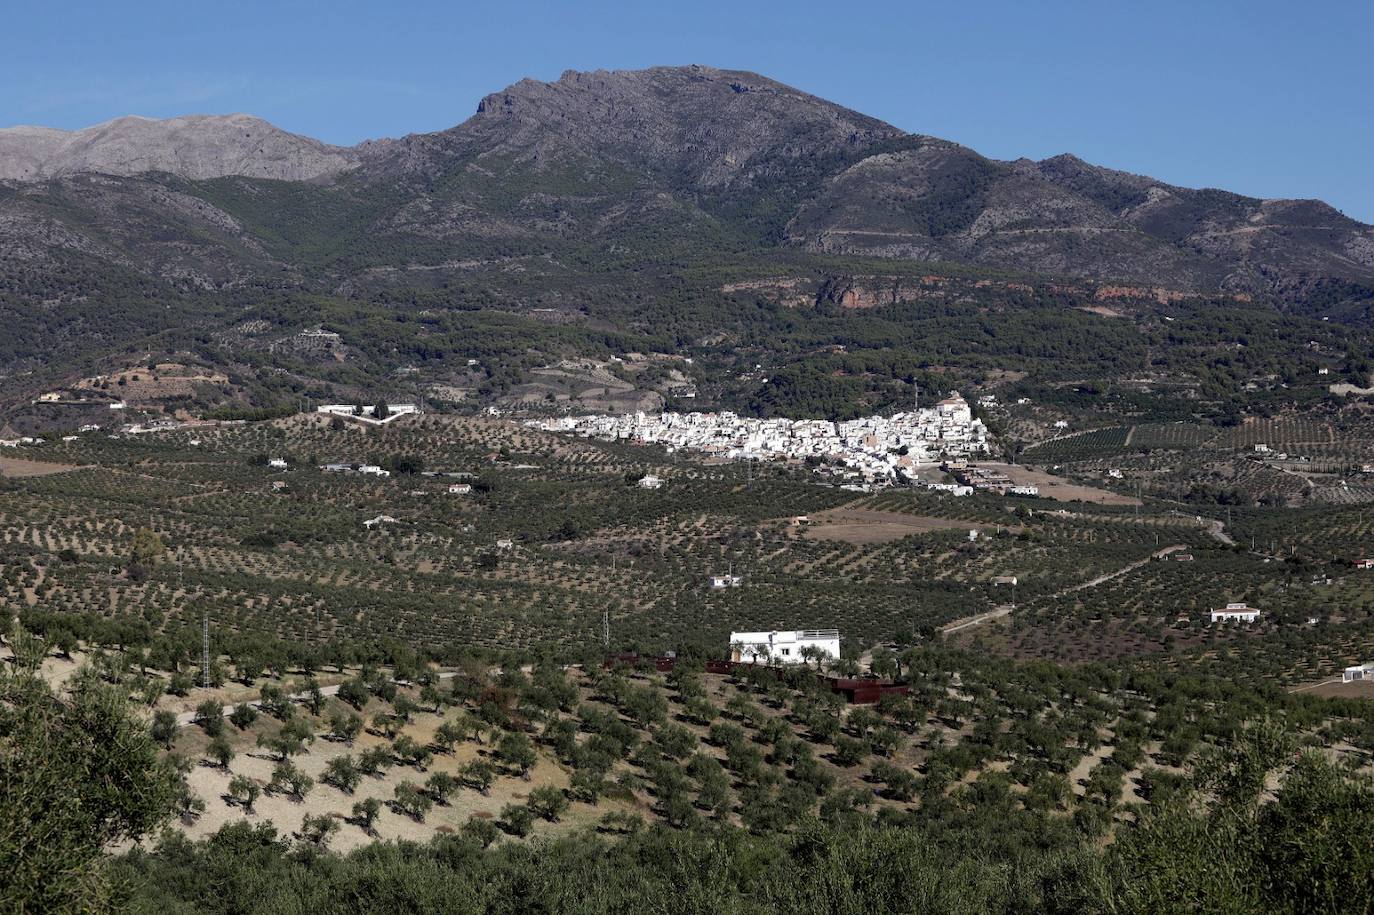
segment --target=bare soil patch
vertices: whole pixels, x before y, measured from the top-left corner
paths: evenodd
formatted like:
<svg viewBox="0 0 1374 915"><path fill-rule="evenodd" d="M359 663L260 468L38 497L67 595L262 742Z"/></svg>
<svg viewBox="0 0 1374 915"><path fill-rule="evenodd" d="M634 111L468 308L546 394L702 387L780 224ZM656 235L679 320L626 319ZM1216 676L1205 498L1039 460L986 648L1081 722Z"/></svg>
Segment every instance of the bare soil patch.
<svg viewBox="0 0 1374 915"><path fill-rule="evenodd" d="M1359 698L1374 699L1374 680L1344 682L1337 680L1329 680L1311 686L1299 688L1299 692L1329 698Z"/></svg>
<svg viewBox="0 0 1374 915"><path fill-rule="evenodd" d="M1104 505L1136 505L1141 503L1135 498L1106 490L1075 483L1047 472L1022 465L1014 465L979 461L979 466L1001 471L1017 485L1035 485L1041 497L1059 501L1078 501Z"/></svg>
<svg viewBox="0 0 1374 915"><path fill-rule="evenodd" d="M803 535L812 540L838 540L860 545L887 543L912 535L952 529L984 529L987 525L956 519L909 515L902 513L840 508L826 511L812 515L810 524Z"/></svg>
<svg viewBox="0 0 1374 915"><path fill-rule="evenodd" d="M0 476L13 478L36 477L68 472L80 468L76 465L64 464L5 457L0 457Z"/></svg>
<svg viewBox="0 0 1374 915"><path fill-rule="evenodd" d="M1090 306L1076 306L1078 310L1106 317L1115 318L1126 318L1130 316L1119 310L1103 305L1092 305Z"/></svg>

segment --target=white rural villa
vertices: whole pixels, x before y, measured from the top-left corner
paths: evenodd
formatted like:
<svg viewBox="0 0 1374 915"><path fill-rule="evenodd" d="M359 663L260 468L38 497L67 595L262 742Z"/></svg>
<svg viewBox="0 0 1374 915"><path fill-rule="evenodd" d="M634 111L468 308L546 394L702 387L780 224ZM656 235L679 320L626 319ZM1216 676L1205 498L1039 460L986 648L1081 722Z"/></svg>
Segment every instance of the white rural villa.
<svg viewBox="0 0 1374 915"><path fill-rule="evenodd" d="M1243 603L1227 603L1225 608L1212 610L1210 614L1211 623L1236 621L1249 623L1258 619L1262 612L1257 609L1252 608Z"/></svg>
<svg viewBox="0 0 1374 915"><path fill-rule="evenodd" d="M830 659L837 659L840 654L840 635L838 629L820 629L814 630L751 632L732 632L730 636L731 660L739 661L768 663L773 662L786 664L803 662L802 650L807 647L816 649Z"/></svg>

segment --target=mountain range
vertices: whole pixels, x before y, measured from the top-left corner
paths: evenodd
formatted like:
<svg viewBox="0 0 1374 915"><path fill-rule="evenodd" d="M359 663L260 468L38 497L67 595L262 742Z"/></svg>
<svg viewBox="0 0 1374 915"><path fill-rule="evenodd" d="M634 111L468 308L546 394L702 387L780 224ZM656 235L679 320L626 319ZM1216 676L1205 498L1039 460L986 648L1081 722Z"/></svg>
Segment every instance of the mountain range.
<svg viewBox="0 0 1374 915"><path fill-rule="evenodd" d="M13 369L74 335L93 334L114 347L165 326L131 303L173 299L207 332L235 324L235 309L255 296L324 296L336 301L398 300L422 292L428 305L575 308L670 295L682 267L728 261L746 275L882 272L931 263L1046 278L1132 284L1177 294L1227 295L1264 302L1281 311L1356 319L1374 302L1374 230L1315 200L1263 200L1219 190L1193 190L1087 163L1070 155L999 162L951 141L915 134L752 73L691 66L629 71L568 72L555 82L524 80L481 100L473 117L450 129L340 148L286 132L248 115L184 117L161 121L129 117L75 132L28 127L0 129L0 303L23 342L0 354L0 366Z"/></svg>

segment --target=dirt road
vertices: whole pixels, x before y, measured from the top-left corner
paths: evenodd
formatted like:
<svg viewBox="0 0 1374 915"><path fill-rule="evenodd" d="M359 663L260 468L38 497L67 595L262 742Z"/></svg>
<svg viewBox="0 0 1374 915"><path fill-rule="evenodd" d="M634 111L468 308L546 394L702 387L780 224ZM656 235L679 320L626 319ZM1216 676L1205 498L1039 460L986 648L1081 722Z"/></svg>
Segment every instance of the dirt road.
<svg viewBox="0 0 1374 915"><path fill-rule="evenodd" d="M1142 567L1155 559L1162 558L1185 548L1185 544L1174 544L1155 551L1145 558L1055 593L1052 597L1059 597L1097 586ZM947 635L1010 615L1014 609L1013 605L1007 604L990 611L953 621L940 629L943 635Z"/></svg>

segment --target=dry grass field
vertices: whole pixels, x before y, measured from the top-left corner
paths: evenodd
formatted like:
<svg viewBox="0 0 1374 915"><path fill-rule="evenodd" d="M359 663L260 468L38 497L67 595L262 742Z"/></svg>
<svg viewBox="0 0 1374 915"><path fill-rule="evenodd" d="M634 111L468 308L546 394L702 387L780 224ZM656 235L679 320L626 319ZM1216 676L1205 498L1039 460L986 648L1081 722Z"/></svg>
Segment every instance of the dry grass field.
<svg viewBox="0 0 1374 915"><path fill-rule="evenodd" d="M0 477L7 477L17 479L45 476L69 472L80 468L75 465L43 461L30 460L0 456Z"/></svg>
<svg viewBox="0 0 1374 915"><path fill-rule="evenodd" d="M938 531L961 529L983 529L984 525L948 518L926 517L889 512L850 508L838 508L810 515L810 524L804 529L807 539L841 541L861 546L888 543L910 536Z"/></svg>

